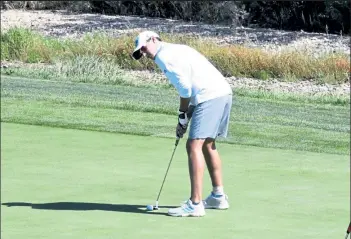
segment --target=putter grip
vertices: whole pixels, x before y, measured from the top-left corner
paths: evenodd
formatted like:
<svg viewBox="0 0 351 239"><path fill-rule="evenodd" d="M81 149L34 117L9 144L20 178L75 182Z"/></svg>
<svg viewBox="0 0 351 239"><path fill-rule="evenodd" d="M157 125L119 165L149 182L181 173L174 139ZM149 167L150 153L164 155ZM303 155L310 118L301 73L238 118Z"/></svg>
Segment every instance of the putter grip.
<svg viewBox="0 0 351 239"><path fill-rule="evenodd" d="M175 142L175 146L177 146L179 142L180 138L177 137L176 141Z"/></svg>

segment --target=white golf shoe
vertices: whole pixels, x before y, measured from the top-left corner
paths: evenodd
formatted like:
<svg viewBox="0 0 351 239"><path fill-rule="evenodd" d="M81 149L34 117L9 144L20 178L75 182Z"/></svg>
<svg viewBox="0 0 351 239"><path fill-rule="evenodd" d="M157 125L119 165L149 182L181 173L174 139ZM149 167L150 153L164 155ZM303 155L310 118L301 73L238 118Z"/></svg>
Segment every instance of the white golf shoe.
<svg viewBox="0 0 351 239"><path fill-rule="evenodd" d="M190 199L185 202L179 207L171 209L169 209L168 214L168 215L178 217L200 217L205 216L205 209L202 201L198 205L194 205Z"/></svg>
<svg viewBox="0 0 351 239"><path fill-rule="evenodd" d="M218 196L211 193L203 202L205 208L208 209L228 209L229 207L228 196L224 194L225 195Z"/></svg>

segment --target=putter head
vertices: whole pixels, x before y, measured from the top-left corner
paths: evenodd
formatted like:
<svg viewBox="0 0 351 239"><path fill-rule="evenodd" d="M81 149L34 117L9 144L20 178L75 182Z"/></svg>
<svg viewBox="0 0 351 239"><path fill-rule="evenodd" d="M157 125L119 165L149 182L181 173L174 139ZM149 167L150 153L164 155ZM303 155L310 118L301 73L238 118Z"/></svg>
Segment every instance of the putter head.
<svg viewBox="0 0 351 239"><path fill-rule="evenodd" d="M154 206L153 209L154 210L159 210L158 206Z"/></svg>

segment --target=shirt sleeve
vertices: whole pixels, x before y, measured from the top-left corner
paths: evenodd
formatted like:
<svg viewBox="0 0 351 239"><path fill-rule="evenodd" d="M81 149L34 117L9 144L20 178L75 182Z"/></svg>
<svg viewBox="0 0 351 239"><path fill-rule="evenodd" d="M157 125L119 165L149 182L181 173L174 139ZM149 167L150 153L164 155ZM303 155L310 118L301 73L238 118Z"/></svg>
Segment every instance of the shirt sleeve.
<svg viewBox="0 0 351 239"><path fill-rule="evenodd" d="M167 61L165 65L165 69L164 72L166 76L179 93L180 97L185 98L190 98L192 94L192 86L190 78L189 66L185 63Z"/></svg>

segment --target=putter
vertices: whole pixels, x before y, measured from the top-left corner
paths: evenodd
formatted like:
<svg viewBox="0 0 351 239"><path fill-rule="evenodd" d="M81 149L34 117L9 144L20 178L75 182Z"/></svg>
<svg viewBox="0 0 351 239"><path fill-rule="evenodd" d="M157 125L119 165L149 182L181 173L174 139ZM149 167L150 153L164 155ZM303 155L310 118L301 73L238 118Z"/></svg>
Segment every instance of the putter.
<svg viewBox="0 0 351 239"><path fill-rule="evenodd" d="M349 234L350 234L351 230L351 221L346 232L345 239L347 239Z"/></svg>
<svg viewBox="0 0 351 239"><path fill-rule="evenodd" d="M168 165L168 167L166 171L166 173L163 180L158 196L156 200L155 207L154 205L153 210L158 210L159 208L158 209L159 202L159 198L161 194L165 180L167 176L171 163L173 159L174 154L175 152L180 139L178 137L175 142L175 147L172 154L170 161Z"/></svg>

